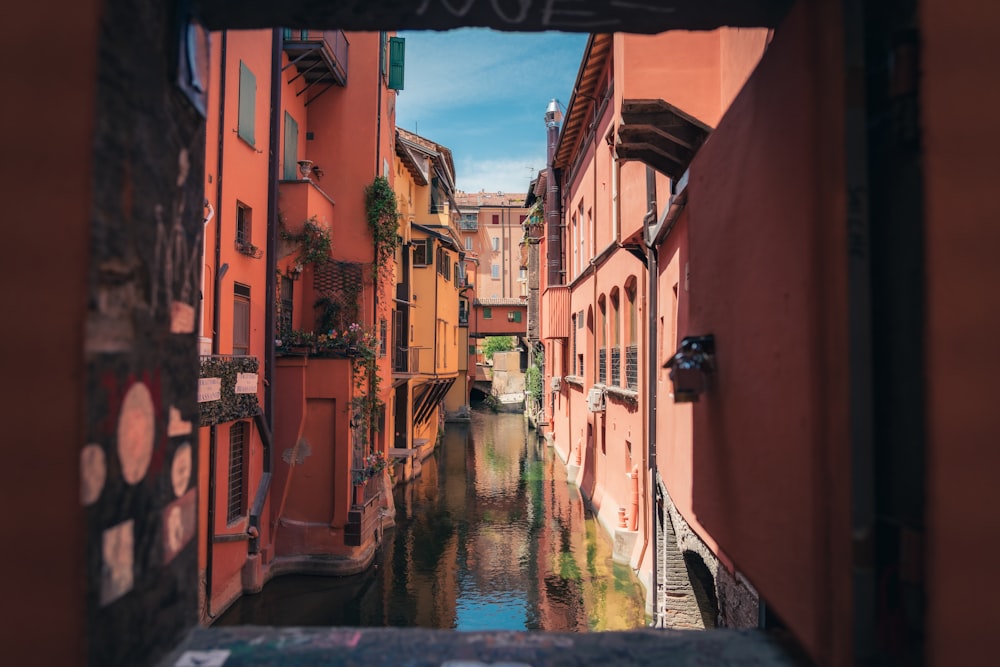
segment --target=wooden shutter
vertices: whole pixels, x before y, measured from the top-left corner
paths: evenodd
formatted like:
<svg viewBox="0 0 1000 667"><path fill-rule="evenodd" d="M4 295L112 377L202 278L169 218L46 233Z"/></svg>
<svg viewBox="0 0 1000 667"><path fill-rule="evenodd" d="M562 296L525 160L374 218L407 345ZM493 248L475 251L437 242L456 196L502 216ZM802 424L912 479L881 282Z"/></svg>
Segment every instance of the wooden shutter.
<svg viewBox="0 0 1000 667"><path fill-rule="evenodd" d="M299 131L298 125L294 118L286 111L284 121L283 178L287 180L294 180L298 179L298 164L297 151Z"/></svg>
<svg viewBox="0 0 1000 667"><path fill-rule="evenodd" d="M235 283L234 288L233 342L233 355L249 355L250 337L250 287Z"/></svg>
<svg viewBox="0 0 1000 667"><path fill-rule="evenodd" d="M255 134L254 130L255 116L256 77L241 60L240 65L239 100L238 121L238 136L251 145L255 145Z"/></svg>
<svg viewBox="0 0 1000 667"><path fill-rule="evenodd" d="M404 90L405 39L397 37L391 37L389 40L389 79L388 88L398 90Z"/></svg>

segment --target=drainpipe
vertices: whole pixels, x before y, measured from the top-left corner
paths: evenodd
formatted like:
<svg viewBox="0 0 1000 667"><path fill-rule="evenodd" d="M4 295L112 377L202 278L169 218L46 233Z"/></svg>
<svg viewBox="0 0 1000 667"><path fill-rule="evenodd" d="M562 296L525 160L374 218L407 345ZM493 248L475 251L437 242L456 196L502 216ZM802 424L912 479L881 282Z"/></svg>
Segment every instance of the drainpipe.
<svg viewBox="0 0 1000 667"><path fill-rule="evenodd" d="M221 317L219 302L223 272L220 267L221 257L221 229L223 205L222 200L224 133L225 122L224 103L226 90L227 42L228 31L222 31L221 44L219 102L218 150L216 174L216 208L214 238L214 272L212 304L212 355L219 354L220 341L219 336ZM215 514L216 508L216 470L217 426L213 425L210 429L209 444L209 478L207 524L206 577L206 604L205 611L208 618L214 618L212 611L212 594Z"/></svg>
<svg viewBox="0 0 1000 667"><path fill-rule="evenodd" d="M657 435L656 431L657 415L657 360L655 352L658 348L656 323L658 318L658 258L656 249L651 239L647 239L646 265L648 286L647 319L647 346L646 350L647 370L647 449L648 489L644 501L646 514L649 518L650 526L645 539L642 552L644 557L649 540L653 540L653 551L651 565L651 582L654 622L655 627L661 627L661 620L658 616L658 580L656 542L657 517L655 500L657 488L656 481L657 468L656 455ZM657 219L657 209L655 179L655 173L651 167L647 167L647 220L643 223L646 227ZM655 502L649 502L651 493Z"/></svg>
<svg viewBox="0 0 1000 667"><path fill-rule="evenodd" d="M561 285L565 283L562 277L562 235L561 226L562 220L560 191L557 173L554 163L562 118L558 101L553 98L546 109L545 120L547 131L547 183L545 209L547 246L546 251L547 273L547 286Z"/></svg>
<svg viewBox="0 0 1000 667"><path fill-rule="evenodd" d="M263 423L256 419L263 446L262 477L250 511L248 551L251 555L260 552L260 516L267 498L272 477L273 459L273 445L272 441L274 408L273 373L275 362L275 339L276 335L275 304L277 284L276 272L279 225L278 220L278 200L279 138L281 114L281 64L283 48L283 29L275 28L272 33L270 110L269 125L268 200L266 255L267 259L265 282L264 401Z"/></svg>

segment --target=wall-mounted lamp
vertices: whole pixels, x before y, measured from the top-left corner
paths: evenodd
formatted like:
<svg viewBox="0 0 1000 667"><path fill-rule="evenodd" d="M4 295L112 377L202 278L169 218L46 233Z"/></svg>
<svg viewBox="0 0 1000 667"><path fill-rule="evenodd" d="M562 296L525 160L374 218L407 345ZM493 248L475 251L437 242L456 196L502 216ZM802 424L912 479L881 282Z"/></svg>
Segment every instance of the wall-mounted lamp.
<svg viewBox="0 0 1000 667"><path fill-rule="evenodd" d="M674 403L698 402L698 395L705 392L711 387L711 376L715 370L715 351L713 335L686 337L682 340L679 349L663 366L670 369L669 376L674 388Z"/></svg>

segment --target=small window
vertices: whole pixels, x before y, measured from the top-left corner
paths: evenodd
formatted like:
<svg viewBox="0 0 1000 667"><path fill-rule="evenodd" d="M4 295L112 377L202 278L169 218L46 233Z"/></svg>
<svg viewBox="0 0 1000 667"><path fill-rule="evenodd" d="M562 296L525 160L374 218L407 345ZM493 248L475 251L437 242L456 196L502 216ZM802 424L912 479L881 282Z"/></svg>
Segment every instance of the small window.
<svg viewBox="0 0 1000 667"><path fill-rule="evenodd" d="M511 322L520 323L522 320L522 314L520 310L513 310L508 312L507 317L508 321Z"/></svg>
<svg viewBox="0 0 1000 667"><path fill-rule="evenodd" d="M490 307L484 307L483 310L483 318L486 319L492 319L492 308Z"/></svg>
<svg viewBox="0 0 1000 667"><path fill-rule="evenodd" d="M422 267L426 266L434 264L432 260L428 255L428 245L426 239L412 241L413 255L413 260L414 266Z"/></svg>
<svg viewBox="0 0 1000 667"><path fill-rule="evenodd" d="M238 123L237 130L238 136L252 146L255 145L255 113L256 79L251 70L241 61L240 66L239 96L238 105Z"/></svg>
<svg viewBox="0 0 1000 667"><path fill-rule="evenodd" d="M467 236L465 239L465 246L466 250L472 250L473 246L473 240L471 236Z"/></svg>
<svg viewBox="0 0 1000 667"><path fill-rule="evenodd" d="M496 252L500 250L500 239L497 237L492 237L491 240L492 246L492 250Z"/></svg>
<svg viewBox="0 0 1000 667"><path fill-rule="evenodd" d="M233 355L248 355L250 347L250 287L235 282L234 287L233 344Z"/></svg>
<svg viewBox="0 0 1000 667"><path fill-rule="evenodd" d="M298 155L297 151L298 145L299 129L297 121L285 110L284 120L283 174L282 178L286 180L296 180L299 178L298 167Z"/></svg>
<svg viewBox="0 0 1000 667"><path fill-rule="evenodd" d="M500 220L500 218L499 214L493 214L492 217L492 224L499 224Z"/></svg>
<svg viewBox="0 0 1000 667"><path fill-rule="evenodd" d="M453 265L453 279L456 286L460 285L460 265L456 261Z"/></svg>
<svg viewBox="0 0 1000 667"><path fill-rule="evenodd" d="M230 429L230 441L228 477L227 512L227 522L232 523L241 519L245 513L244 455L249 428L246 421L238 421L231 424Z"/></svg>
<svg viewBox="0 0 1000 667"><path fill-rule="evenodd" d="M498 263L491 263L491 279L500 279L500 267Z"/></svg>
<svg viewBox="0 0 1000 667"><path fill-rule="evenodd" d="M473 343L468 346L468 354L470 355L474 355L478 352L476 352L476 347Z"/></svg>
<svg viewBox="0 0 1000 667"><path fill-rule="evenodd" d="M387 320L383 317L380 321L379 330L379 356L383 358L386 354L387 344Z"/></svg>
<svg viewBox="0 0 1000 667"><path fill-rule="evenodd" d="M237 202L236 219L236 246L241 250L252 243L252 230L251 226L252 220L252 209L241 202Z"/></svg>
<svg viewBox="0 0 1000 667"><path fill-rule="evenodd" d="M280 289L281 296L279 308L279 332L290 332L293 327L294 286L294 281L282 275Z"/></svg>

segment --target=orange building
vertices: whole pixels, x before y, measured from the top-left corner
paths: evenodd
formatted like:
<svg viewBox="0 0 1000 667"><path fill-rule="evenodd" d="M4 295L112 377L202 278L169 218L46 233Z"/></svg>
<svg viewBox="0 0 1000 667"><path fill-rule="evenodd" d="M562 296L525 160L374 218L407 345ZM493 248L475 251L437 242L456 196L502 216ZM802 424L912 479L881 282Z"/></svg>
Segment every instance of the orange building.
<svg viewBox="0 0 1000 667"><path fill-rule="evenodd" d="M396 190L401 212L402 261L396 274L396 294L393 317L397 340L393 368L397 413L393 454L406 462L402 466L405 479L418 473L420 463L436 446L445 416L444 404L447 395L452 394L454 413L467 404L464 373L460 379L460 357L466 354L466 344L460 320L459 294L463 281L463 258L456 224L457 210L454 204L454 164L448 148L413 133L396 129Z"/></svg>
<svg viewBox="0 0 1000 667"><path fill-rule="evenodd" d="M394 113L396 40L383 33L346 33L342 31L226 31L213 40L210 67L216 73L208 98L205 255L203 277L201 401L203 447L199 462L201 546L200 563L205 583L202 619L211 620L243 592L256 592L271 575L293 571L354 572L370 563L381 526L379 508L383 474L368 480L368 474L387 453L383 429L392 427L387 356L393 256L373 257L373 235L366 223L366 190L377 176L391 176Z"/></svg>
<svg viewBox="0 0 1000 667"><path fill-rule="evenodd" d="M482 353L482 339L496 335L511 335L519 340L527 333L527 267L522 265L521 256L522 226L528 215L524 194L483 192L476 193L457 192L456 201L460 210L459 227L467 259L468 281L466 311L469 324L469 346L468 369L482 368L485 358ZM486 377L481 370L470 374L475 380L486 381Z"/></svg>
<svg viewBox="0 0 1000 667"><path fill-rule="evenodd" d="M674 163L685 160L661 146L665 132L649 125L673 123L686 133L676 141L695 151L736 93L764 51L766 30L725 30L697 33L673 32L655 36L601 35L590 38L552 156L552 166L560 172L561 202L546 208L546 217L554 213L562 222L557 271L541 307L555 321L542 326L548 349L544 387L550 388L551 424L547 435L569 468L569 474L591 501L605 529L615 538L615 558L636 568L647 587L648 605L659 624L671 627L746 626L756 625L756 593L740 582L740 574L685 504L678 515L671 503L672 494L683 493L680 481L657 494L659 483L647 474L653 459L651 430L691 447L690 409L658 409L653 420L648 359L676 348L662 337L678 331L677 285L673 283L674 307L659 311L648 308L651 281L644 244L648 213L657 201L666 201L679 186L646 166L646 162L680 178ZM691 470L672 461L673 447L665 447L663 455L672 465L659 467L671 482L690 478ZM663 561L683 558L684 569L671 568L656 581L654 553ZM669 275L678 276L677 257L686 253L682 228L670 237L684 249L675 252ZM659 327L660 353L650 347L649 326ZM668 507L656 517L660 530L653 528L654 507ZM663 522L672 521L670 540ZM559 110L550 106L553 123ZM648 548L655 535L657 549Z"/></svg>

